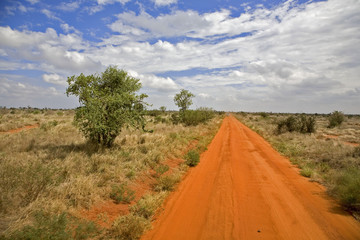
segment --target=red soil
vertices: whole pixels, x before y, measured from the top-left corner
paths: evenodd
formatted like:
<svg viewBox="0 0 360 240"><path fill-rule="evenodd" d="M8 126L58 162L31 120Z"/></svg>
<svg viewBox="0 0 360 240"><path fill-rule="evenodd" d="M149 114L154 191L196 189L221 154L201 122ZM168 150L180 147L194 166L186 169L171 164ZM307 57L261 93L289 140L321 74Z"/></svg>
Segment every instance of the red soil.
<svg viewBox="0 0 360 240"><path fill-rule="evenodd" d="M88 210L83 210L79 213L83 218L94 222L100 226L104 228L110 228L113 222L120 216L126 215L129 213L130 207L140 200L142 196L152 191L152 187L156 182L155 178L157 175L154 169L149 169L146 171L136 179L135 183L129 186L133 190L135 191L135 199L129 204L117 204L110 200L100 203L94 205ZM169 170L163 175L168 175L172 173L174 169L178 167L184 160L182 159L176 158L174 159L169 159L165 161L165 165L169 165ZM198 142L197 140L193 140L189 144L183 152L184 155L188 151L196 146Z"/></svg>
<svg viewBox="0 0 360 240"><path fill-rule="evenodd" d="M80 213L82 217L86 219L94 222L100 226L104 228L110 228L112 224L119 216L126 215L129 213L130 206L134 205L138 201L142 198L141 197L147 193L152 191L151 185L155 183L155 179L148 174L144 174L136 179L135 183L129 186L133 190L135 191L135 197L133 201L129 204L121 204L123 203L117 204L113 200L104 201L106 202L96 204L88 210L82 210Z"/></svg>
<svg viewBox="0 0 360 240"><path fill-rule="evenodd" d="M17 133L24 130L30 130L28 129L38 128L39 126L39 124L33 124L35 125L30 125L15 129L14 129L7 131L0 132L1 133Z"/></svg>
<svg viewBox="0 0 360 240"><path fill-rule="evenodd" d="M349 214L341 209L339 205L327 196L324 187L299 175L297 169L271 147L264 139L230 116L224 119L222 126L205 153L202 156L200 164L189 172L176 191L170 195L165 204L164 210L155 221L152 229L143 236L141 240L152 239L170 240L234 239L360 239L360 224Z"/></svg>

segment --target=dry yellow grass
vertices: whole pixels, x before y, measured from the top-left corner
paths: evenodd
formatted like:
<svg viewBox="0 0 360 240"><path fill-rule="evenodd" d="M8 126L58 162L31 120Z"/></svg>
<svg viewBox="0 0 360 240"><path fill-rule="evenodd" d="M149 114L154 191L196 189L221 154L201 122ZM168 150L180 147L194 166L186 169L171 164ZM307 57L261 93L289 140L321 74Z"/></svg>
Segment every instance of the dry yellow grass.
<svg viewBox="0 0 360 240"><path fill-rule="evenodd" d="M8 237L25 226L34 226L36 212L43 212L52 216L60 216L64 213L79 219L81 211L92 208L96 204L109 201L113 185L125 184L129 186L136 186L143 176L149 176L161 182L151 185L150 193L154 195L145 202L151 206L150 199L157 199L156 194L163 196L163 192L154 191L164 180L161 174L155 177L150 174L159 166L165 164L167 159L182 158L190 143L196 142L195 147L204 150L220 126L221 117L217 117L207 124L193 127L185 127L181 125L173 125L167 121L163 123L149 123L147 129L153 129L154 133L146 133L139 130L125 129L116 140L112 149L103 149L86 141L72 124L73 110L50 110L35 112L25 109L21 110L17 109L13 113L7 112L2 114L0 128L8 130L35 123L39 124L38 128L31 129L12 134L8 133L0 133L0 236ZM115 225L117 230L113 229L99 234L104 238L127 227L118 225L123 221L119 219ZM179 165L179 170L173 169L170 178L184 173L185 167ZM141 218L129 216L136 222ZM49 224L53 224L50 217Z"/></svg>

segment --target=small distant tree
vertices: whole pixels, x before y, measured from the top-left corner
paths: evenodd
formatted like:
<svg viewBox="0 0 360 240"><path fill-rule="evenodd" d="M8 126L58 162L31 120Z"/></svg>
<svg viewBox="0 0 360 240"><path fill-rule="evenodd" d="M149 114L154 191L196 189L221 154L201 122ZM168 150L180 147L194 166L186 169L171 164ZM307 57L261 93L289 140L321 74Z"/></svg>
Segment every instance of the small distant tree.
<svg viewBox="0 0 360 240"><path fill-rule="evenodd" d="M137 128L142 127L144 130L145 124L145 120L144 116L146 103L142 100L148 96L145 94L136 94L141 88L140 80L130 76L124 70L120 70L115 66L109 66L103 73L86 76L83 74L76 76L68 77L67 81L69 85L66 90L67 96L74 95L78 97L81 105L76 111L74 119L75 124L88 139L101 145L108 147L112 146L115 139L120 133L123 126L132 126Z"/></svg>
<svg viewBox="0 0 360 240"><path fill-rule="evenodd" d="M175 104L179 107L181 112L182 112L188 109L191 104L192 106L192 98L196 96L187 90L183 89L181 89L180 93L179 93L174 96L174 100Z"/></svg>
<svg viewBox="0 0 360 240"><path fill-rule="evenodd" d="M166 107L164 106L162 106L158 109L163 113L167 112L166 111Z"/></svg>
<svg viewBox="0 0 360 240"><path fill-rule="evenodd" d="M344 114L342 112L338 111L335 111L331 113L329 117L329 123L328 127L331 128L335 128L333 127L339 126L341 125L345 118Z"/></svg>

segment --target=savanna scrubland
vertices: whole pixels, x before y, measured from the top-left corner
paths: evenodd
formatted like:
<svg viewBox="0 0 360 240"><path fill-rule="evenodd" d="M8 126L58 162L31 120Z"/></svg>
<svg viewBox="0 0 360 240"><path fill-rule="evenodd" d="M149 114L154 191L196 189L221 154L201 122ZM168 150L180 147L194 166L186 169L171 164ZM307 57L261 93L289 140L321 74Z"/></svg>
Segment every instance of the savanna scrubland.
<svg viewBox="0 0 360 240"><path fill-rule="evenodd" d="M11 109L1 108L0 136L0 235L6 239L137 239L149 225L151 218L167 195L183 177L189 167L186 163L191 156L203 152L220 126L222 115L218 114L207 122L193 126L173 123L179 114L156 110L146 114L147 128L153 130L152 133L126 127L115 140L111 148L106 148L88 141L73 124L74 110L31 109ZM17 131L8 131L16 128L22 128ZM35 128L23 128L26 126L32 126Z"/></svg>
<svg viewBox="0 0 360 240"><path fill-rule="evenodd" d="M351 212L359 220L360 202L360 115L344 115L340 112L336 111L331 114L292 114L260 113L239 113L235 115L239 120L261 135L279 152L290 159L291 162L299 167L301 175L308 177L310 181L315 181L324 185L327 189L329 194L339 201L343 207ZM302 127L304 122L308 124L309 128Z"/></svg>

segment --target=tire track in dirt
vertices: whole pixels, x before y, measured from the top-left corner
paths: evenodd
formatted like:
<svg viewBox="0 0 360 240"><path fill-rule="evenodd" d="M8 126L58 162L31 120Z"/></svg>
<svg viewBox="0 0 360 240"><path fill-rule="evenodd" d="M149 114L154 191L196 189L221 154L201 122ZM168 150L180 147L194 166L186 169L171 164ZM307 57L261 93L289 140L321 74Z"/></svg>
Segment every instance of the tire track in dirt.
<svg viewBox="0 0 360 240"><path fill-rule="evenodd" d="M206 151L202 156L200 164L196 168L192 169L178 187L177 191L171 194L165 204L164 209L155 221L152 229L143 236L142 240L153 239L189 240L210 239L301 239L360 239L360 224L349 214L341 209L339 205L326 195L324 187L299 175L298 169L291 165L288 160L275 151L266 141L231 116L225 118L219 131Z"/></svg>
<svg viewBox="0 0 360 240"><path fill-rule="evenodd" d="M39 126L39 124L36 124L32 125L27 125L23 127L15 129L7 130L9 131L0 131L0 134L11 134L20 132L24 130L30 130L28 129L38 128Z"/></svg>

